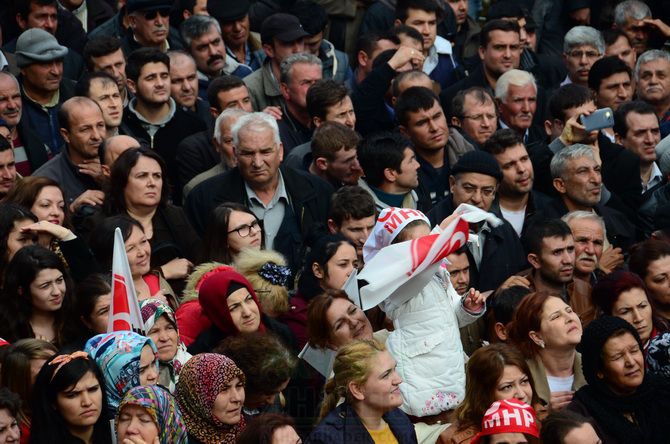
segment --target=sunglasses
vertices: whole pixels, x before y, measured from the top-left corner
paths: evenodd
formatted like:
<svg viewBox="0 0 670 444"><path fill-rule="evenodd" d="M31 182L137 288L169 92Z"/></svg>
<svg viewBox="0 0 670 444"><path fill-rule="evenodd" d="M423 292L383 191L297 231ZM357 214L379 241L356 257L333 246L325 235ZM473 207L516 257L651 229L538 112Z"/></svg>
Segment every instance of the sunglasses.
<svg viewBox="0 0 670 444"><path fill-rule="evenodd" d="M169 17L171 10L171 8L167 7L166 8L162 8L149 11L145 11L143 15L146 20L154 20L157 16L159 14L163 17Z"/></svg>

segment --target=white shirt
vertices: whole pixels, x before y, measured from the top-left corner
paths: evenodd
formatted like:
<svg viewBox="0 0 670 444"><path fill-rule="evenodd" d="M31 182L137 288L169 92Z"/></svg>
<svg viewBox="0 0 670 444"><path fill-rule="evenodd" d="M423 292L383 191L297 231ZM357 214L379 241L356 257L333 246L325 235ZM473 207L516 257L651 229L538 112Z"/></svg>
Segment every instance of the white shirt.
<svg viewBox="0 0 670 444"><path fill-rule="evenodd" d="M567 377L554 377L547 374L547 380L551 393L558 392L567 391L571 391L573 386L574 380L574 374Z"/></svg>
<svg viewBox="0 0 670 444"><path fill-rule="evenodd" d="M525 218L525 213L526 207L519 211L515 211L507 210L500 206L500 209L504 219L506 219L512 226L519 237L521 236L522 231Z"/></svg>
<svg viewBox="0 0 670 444"><path fill-rule="evenodd" d="M440 36L436 36L435 42L428 52L428 56L425 58L422 70L424 73L429 74L437 67L439 59L439 54L445 54L451 57L452 53L452 47L451 43L447 40Z"/></svg>
<svg viewBox="0 0 670 444"><path fill-rule="evenodd" d="M649 180L646 184L642 180L642 193L644 193L648 190L652 188L663 181L663 175L661 171L656 162L653 162L652 169Z"/></svg>

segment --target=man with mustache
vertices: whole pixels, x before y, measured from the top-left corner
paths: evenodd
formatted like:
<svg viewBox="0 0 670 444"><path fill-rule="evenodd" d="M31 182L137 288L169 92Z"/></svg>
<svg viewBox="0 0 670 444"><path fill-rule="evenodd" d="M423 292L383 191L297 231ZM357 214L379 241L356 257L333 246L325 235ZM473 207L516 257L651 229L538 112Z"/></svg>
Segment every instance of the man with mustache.
<svg viewBox="0 0 670 444"><path fill-rule="evenodd" d="M640 55L637 63L635 73L635 79L637 83L637 90L638 98L652 105L660 123L661 139L670 134L670 77L670 54L663 50L650 50Z"/></svg>
<svg viewBox="0 0 670 444"><path fill-rule="evenodd" d="M574 211L563 216L562 220L568 224L572 232L575 248L575 260L574 279L580 279L593 285L597 282L598 278L604 274L599 267L605 245L605 234L606 230L604 222L602 218L594 213L581 211ZM623 255L619 254L618 260L616 266L623 264ZM606 272L613 271L609 268Z"/></svg>
<svg viewBox="0 0 670 444"><path fill-rule="evenodd" d="M228 57L220 26L217 20L208 16L195 15L183 22L180 28L182 38L188 51L196 62L199 89L198 93L201 98L206 99L206 92L211 80L222 75L234 75L242 79L253 72L249 67L236 61L233 57Z"/></svg>
<svg viewBox="0 0 670 444"><path fill-rule="evenodd" d="M491 207L491 211L508 221L516 231L517 235L521 237L533 221L542 217L543 211L550 201L549 197L539 191L533 190L534 178L534 170L528 153L518 133L510 129L502 129L497 131L482 145L482 150L489 152L496 160L503 174L496 198Z"/></svg>
<svg viewBox="0 0 670 444"><path fill-rule="evenodd" d="M0 71L0 117L8 131L6 137L13 148L13 156L17 172L22 176L28 176L35 170L48 161L49 151L29 126L28 119L22 119L23 107L20 87L17 79L12 74Z"/></svg>
<svg viewBox="0 0 670 444"><path fill-rule="evenodd" d="M178 179L178 165L176 161L178 143L188 136L205 129L205 125L196 116L186 113L170 96L171 81L169 73L170 67L170 58L156 48L142 48L135 51L129 56L126 69L128 88L135 95L124 111L123 128L124 133L144 142L162 156L167 165L168 179L172 185L172 197L174 202L181 202L181 184Z"/></svg>
<svg viewBox="0 0 670 444"><path fill-rule="evenodd" d="M170 14L173 1L168 0L126 0L126 10L129 26L122 40L123 53L127 56L135 50L144 47L154 48L164 52L170 50L183 49L178 33L170 28Z"/></svg>
<svg viewBox="0 0 670 444"><path fill-rule="evenodd" d="M602 57L605 51L605 46L603 38L599 31L591 27L585 26L575 26L565 35L564 44L563 60L568 73L561 86L571 83L575 83L584 86L588 86L588 77L590 69L594 62Z"/></svg>
<svg viewBox="0 0 670 444"><path fill-rule="evenodd" d="M628 0L620 3L614 8L614 20L613 27L622 31L627 35L631 45L638 56L649 49L649 41L652 31L657 31L664 35L669 28L659 19L653 20L650 8L646 3L636 0Z"/></svg>
<svg viewBox="0 0 670 444"><path fill-rule="evenodd" d="M544 142L546 138L543 129L532 124L534 119L537 108L537 102L538 88L534 76L525 70L513 69L501 75L495 87L495 95L500 118L499 122L501 128L510 128L519 134L524 144Z"/></svg>

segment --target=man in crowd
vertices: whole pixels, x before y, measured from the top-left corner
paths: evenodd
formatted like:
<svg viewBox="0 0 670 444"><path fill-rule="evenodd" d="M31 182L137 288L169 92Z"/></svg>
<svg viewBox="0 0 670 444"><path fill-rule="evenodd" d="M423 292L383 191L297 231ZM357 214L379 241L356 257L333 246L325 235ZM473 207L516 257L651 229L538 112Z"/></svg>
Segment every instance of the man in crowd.
<svg viewBox="0 0 670 444"><path fill-rule="evenodd" d="M212 127L213 123L209 105L206 101L199 98L198 93L198 79L195 61L188 53L181 51L169 51L168 55L170 58L170 82L171 96L175 101L183 110L199 118L208 128Z"/></svg>
<svg viewBox="0 0 670 444"><path fill-rule="evenodd" d="M101 164L101 170L104 177L105 181L109 181L111 174L111 168L120 155L127 150L133 148L139 148L141 145L139 141L127 135L117 135L106 138L99 146L98 153L99 160Z"/></svg>
<svg viewBox="0 0 670 444"><path fill-rule="evenodd" d="M670 134L670 54L662 50L650 50L639 56L635 71L635 78L638 98L652 105L660 122L661 134L661 139Z"/></svg>
<svg viewBox="0 0 670 444"><path fill-rule="evenodd" d="M84 57L88 72L96 72L101 71L110 74L116 81L122 100L124 108L127 105L130 99L127 88L126 75L126 62L125 57L121 48L121 41L115 37L100 37L89 41L84 48Z"/></svg>
<svg viewBox="0 0 670 444"><path fill-rule="evenodd" d="M459 131L467 141L477 148L481 147L497 129L498 125L497 112L495 103L491 95L483 87L472 87L462 91L459 91L453 100L451 108L453 115L451 119L452 127Z"/></svg>
<svg viewBox="0 0 670 444"><path fill-rule="evenodd" d="M54 155L59 153L63 140L59 131L57 113L62 103L74 95L74 85L72 81L63 78L63 59L69 50L60 45L52 35L40 28L31 28L23 33L17 41L16 50L16 57L17 65L21 71L20 81L22 89L23 114L21 118L26 120L29 127Z"/></svg>
<svg viewBox="0 0 670 444"><path fill-rule="evenodd" d="M233 128L233 138L238 166L201 183L190 192L185 204L187 214L195 229L202 233L212 210L220 203L229 201L246 204L263 223L266 248L277 250L285 256L293 271L297 271L302 262L302 240L314 224L326 223L332 188L317 177L280 166L283 152L276 121L266 113L253 113L239 119Z"/></svg>
<svg viewBox="0 0 670 444"><path fill-rule="evenodd" d="M110 75L105 72L86 73L78 83L75 90L76 95L87 97L91 99L98 104L102 112L106 127L106 133L107 137L118 135L123 116L123 106L121 96L115 79Z"/></svg>
<svg viewBox="0 0 670 444"><path fill-rule="evenodd" d="M389 49L397 49L400 44L398 37L391 35L373 33L360 36L357 42L354 60L352 64L354 68L354 74L352 80L346 85L352 90L363 81L372 70L374 61L379 54Z"/></svg>
<svg viewBox="0 0 670 444"><path fill-rule="evenodd" d="M632 75L631 69L622 61L617 57L613 56L609 56L598 60L593 65L589 73L588 82L589 88L593 91L597 108L604 108L608 107L616 111L620 105L631 100L633 96Z"/></svg>
<svg viewBox="0 0 670 444"><path fill-rule="evenodd" d="M418 198L415 190L419 184L418 172L419 166L409 140L396 133L382 133L367 137L358 149L358 160L363 171L364 179L358 184L368 191L374 199L377 212L389 207L399 207L416 209L418 204Z"/></svg>
<svg viewBox="0 0 670 444"><path fill-rule="evenodd" d="M48 177L58 182L63 190L65 200L71 212L83 205L97 206L103 204L104 194L100 191L102 180L102 172L98 152L99 146L106 137L106 128L102 112L97 104L91 99L84 97L73 97L65 102L57 114L61 133L66 143L63 150L37 170L34 175Z"/></svg>
<svg viewBox="0 0 670 444"><path fill-rule="evenodd" d="M605 45L605 56L615 56L625 63L631 70L631 72L635 70L637 55L635 51L630 44L628 36L622 31L618 29L606 29L601 31Z"/></svg>
<svg viewBox="0 0 670 444"><path fill-rule="evenodd" d="M565 65L568 72L566 79L560 85L575 83L584 86L588 86L588 77L590 69L594 62L603 56L605 49L604 41L599 31L591 27L585 26L575 26L566 34L564 42L564 52L563 56Z"/></svg>
<svg viewBox="0 0 670 444"><path fill-rule="evenodd" d="M363 173L357 157L357 147L361 140L360 136L352 129L337 122L325 122L315 130L311 145L312 161L307 171L330 183L335 190L344 185L356 185Z"/></svg>
<svg viewBox="0 0 670 444"><path fill-rule="evenodd" d="M222 36L224 40L227 54L239 63L248 66L253 70L257 70L261 67L263 60L260 55L262 47L260 42L250 31L250 21L249 16L250 4L249 0L219 0L208 2L207 7L210 16L214 17L220 24Z"/></svg>
<svg viewBox="0 0 670 444"><path fill-rule="evenodd" d="M110 5L104 1L98 0L58 0L59 5L73 14L81 24L85 32L89 32L106 21L114 15L114 11Z"/></svg>
<svg viewBox="0 0 670 444"><path fill-rule="evenodd" d="M346 237L355 245L358 257L359 267L364 266L363 255L363 247L369 236L373 231L376 219L376 211L373 197L364 189L359 186L347 186L342 187L333 194L331 202L331 206L328 218L328 226L329 230L332 234L339 233Z"/></svg>
<svg viewBox="0 0 670 444"><path fill-rule="evenodd" d="M17 173L14 154L11 144L5 138L0 138L0 199L4 198L14 187L16 185L17 177Z"/></svg>
<svg viewBox="0 0 670 444"><path fill-rule="evenodd" d="M629 40L631 45L638 56L649 49L648 45L651 31L654 27L647 25L651 21L652 15L651 10L647 4L638 0L626 0L615 6L614 13L614 27L625 33Z"/></svg>
<svg viewBox="0 0 670 444"><path fill-rule="evenodd" d="M592 285L596 283L598 278L602 273L599 269L600 261L602 257L605 244L605 225L603 219L599 216L591 212L575 211L562 216L562 220L568 224L571 230L573 236L575 249L575 259L574 278L582 280ZM621 255L621 264L623 261L623 255Z"/></svg>
<svg viewBox="0 0 670 444"><path fill-rule="evenodd" d="M170 10L173 2L169 0L127 0L126 7L129 26L123 38L122 43L123 52L128 56L135 50L143 47L156 49L162 52L172 50L183 49L178 33L170 27Z"/></svg>
<svg viewBox="0 0 670 444"><path fill-rule="evenodd" d="M501 128L509 128L517 132L525 145L544 142L547 136L541 127L532 124L537 110L537 103L538 89L533 75L525 71L514 69L503 73L496 84L495 95L499 111Z"/></svg>

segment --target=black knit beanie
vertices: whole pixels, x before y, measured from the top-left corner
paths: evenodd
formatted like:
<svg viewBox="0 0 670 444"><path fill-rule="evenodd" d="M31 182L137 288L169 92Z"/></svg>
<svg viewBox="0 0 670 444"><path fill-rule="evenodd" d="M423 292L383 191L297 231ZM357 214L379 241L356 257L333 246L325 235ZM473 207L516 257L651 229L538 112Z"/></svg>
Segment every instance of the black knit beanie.
<svg viewBox="0 0 670 444"><path fill-rule="evenodd" d="M638 333L634 326L633 326L622 318L606 315L590 322L583 332L580 344L577 346L577 350L582 354L582 367L585 378L590 385L598 384L599 380L596 375L602 368L602 351L605 344L614 332L622 329L631 333L642 349L643 346Z"/></svg>
<svg viewBox="0 0 670 444"><path fill-rule="evenodd" d="M502 179L502 173L497 161L492 155L484 151L478 150L467 152L459 159L451 170L451 174L455 176L460 173L478 173L494 177L499 183Z"/></svg>

